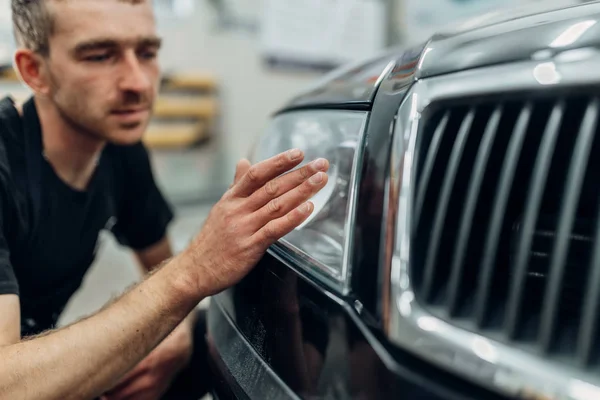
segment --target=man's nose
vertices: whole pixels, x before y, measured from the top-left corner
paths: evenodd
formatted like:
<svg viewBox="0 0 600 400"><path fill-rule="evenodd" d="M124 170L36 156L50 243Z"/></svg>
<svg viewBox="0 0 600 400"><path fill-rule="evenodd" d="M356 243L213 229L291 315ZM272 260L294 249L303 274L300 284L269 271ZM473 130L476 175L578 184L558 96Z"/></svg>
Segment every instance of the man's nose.
<svg viewBox="0 0 600 400"><path fill-rule="evenodd" d="M143 92L149 90L151 86L151 82L149 77L145 72L135 52L129 52L125 55L120 76L119 88L124 91Z"/></svg>

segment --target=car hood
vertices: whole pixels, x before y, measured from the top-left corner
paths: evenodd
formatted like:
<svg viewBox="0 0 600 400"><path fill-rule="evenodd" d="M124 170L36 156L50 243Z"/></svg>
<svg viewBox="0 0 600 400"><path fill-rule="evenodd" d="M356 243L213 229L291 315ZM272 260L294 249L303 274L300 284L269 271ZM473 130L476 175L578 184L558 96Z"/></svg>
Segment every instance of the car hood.
<svg viewBox="0 0 600 400"><path fill-rule="evenodd" d="M538 57L549 58L561 52L578 48L600 46L600 1L580 3L569 0L561 3L557 2L536 4L514 9L488 13L440 31L427 40L416 45L389 49L370 60L341 68L328 75L311 88L293 99L286 107L305 107L335 105L369 107L381 82L385 79L394 81L396 88L404 86L418 79L498 64L527 60Z"/></svg>
<svg viewBox="0 0 600 400"><path fill-rule="evenodd" d="M502 63L526 60L536 57L550 57L566 50L585 47L594 47L600 45L600 2L577 4L570 1L561 5L557 3L547 5L543 4L517 8L508 12L489 13L470 20L453 28L441 31L434 35L423 50L416 78L422 78Z"/></svg>

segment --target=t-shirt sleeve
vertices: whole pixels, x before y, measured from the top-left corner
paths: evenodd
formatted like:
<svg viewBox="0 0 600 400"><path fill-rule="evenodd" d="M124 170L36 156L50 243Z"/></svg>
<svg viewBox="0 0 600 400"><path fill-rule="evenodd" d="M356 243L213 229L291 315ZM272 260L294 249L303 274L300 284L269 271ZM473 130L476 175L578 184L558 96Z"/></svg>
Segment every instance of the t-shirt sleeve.
<svg viewBox="0 0 600 400"><path fill-rule="evenodd" d="M1 161L0 163L0 295L9 294L14 294L19 295L19 286L11 261L9 244L7 240L7 234L11 234L7 230L11 224L9 206L7 195L6 181L3 177Z"/></svg>
<svg viewBox="0 0 600 400"><path fill-rule="evenodd" d="M11 294L19 295L19 286L10 259L10 252L3 232L0 236L0 295Z"/></svg>
<svg viewBox="0 0 600 400"><path fill-rule="evenodd" d="M14 218L16 214L11 206L8 195L10 191L8 184L8 180L9 173L7 151L2 141L0 141L0 173L0 295L11 294L19 295L19 286L11 260L11 253L7 239L13 235L9 230L16 225L10 218ZM10 115L11 112L15 113L12 100L7 97L0 100L0 135L7 136L10 124L6 122L11 120Z"/></svg>
<svg viewBox="0 0 600 400"><path fill-rule="evenodd" d="M121 171L116 171L120 176L122 192L118 209L117 221L113 229L115 236L120 243L135 250L141 250L153 245L163 238L167 233L168 226L174 216L172 208L159 188L155 180L148 152L142 142L123 148L120 154L121 164Z"/></svg>

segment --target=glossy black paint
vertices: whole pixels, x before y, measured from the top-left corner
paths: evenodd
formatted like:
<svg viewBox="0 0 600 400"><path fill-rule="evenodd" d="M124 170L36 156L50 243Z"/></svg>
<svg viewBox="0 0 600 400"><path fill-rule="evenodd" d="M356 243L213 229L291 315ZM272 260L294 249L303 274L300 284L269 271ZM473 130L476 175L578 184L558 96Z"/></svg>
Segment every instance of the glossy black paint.
<svg viewBox="0 0 600 400"><path fill-rule="evenodd" d="M600 16L600 2L585 2L575 6L571 0L566 8L542 3L493 15L488 18L479 18L450 30L441 31L422 44L389 49L361 64L332 73L314 88L292 100L282 110L301 107L358 107L364 110L373 104L381 75L390 61L396 60L394 73L401 82L399 86L418 79L502 63L547 58L557 53L584 47L596 47L600 45ZM594 21L593 25L571 43L556 47L551 45L558 37L576 24L584 21Z"/></svg>
<svg viewBox="0 0 600 400"><path fill-rule="evenodd" d="M396 54L398 50L389 50L381 54L358 65L347 67L343 70L337 71L331 74L331 78L325 77L323 83L303 94L295 97L286 105L285 109L292 109L307 107L335 105L343 104L350 108L357 108L362 109L372 103L378 85L379 79L388 65Z"/></svg>
<svg viewBox="0 0 600 400"><path fill-rule="evenodd" d="M349 305L283 264L280 260L268 254L242 283L213 298L209 314L210 339L220 398L258 398L262 400L303 398L308 399L380 399L384 398L419 399L502 399L431 366L389 345L379 331L367 327ZM241 351L240 341L249 343L260 362L255 364L247 359L246 350ZM232 358L239 362L226 364L220 360ZM237 335L240 342L232 341L231 335ZM219 347L220 342L230 346Z"/></svg>
<svg viewBox="0 0 600 400"><path fill-rule="evenodd" d="M600 45L600 24L596 23L600 18L600 3L595 2L572 7L519 17L508 15L504 17L507 21L454 34L439 34L434 36L428 44L416 78L422 78L502 63L529 60L533 58L546 58L559 52L585 47L594 47ZM594 24L579 36L572 34L572 43L565 39L563 46L551 46L554 41L576 24L593 20Z"/></svg>
<svg viewBox="0 0 600 400"><path fill-rule="evenodd" d="M383 212L385 205L386 178L389 174L392 135L396 113L405 94L413 80L421 52L422 45L404 52L403 56L399 57L379 88L370 114L360 172L360 183L357 194L355 223L353 227L354 239L351 247L352 253L350 260L352 266L351 295L361 303L361 316L365 323L381 326L380 288L382 279L381 258L383 253L381 236Z"/></svg>

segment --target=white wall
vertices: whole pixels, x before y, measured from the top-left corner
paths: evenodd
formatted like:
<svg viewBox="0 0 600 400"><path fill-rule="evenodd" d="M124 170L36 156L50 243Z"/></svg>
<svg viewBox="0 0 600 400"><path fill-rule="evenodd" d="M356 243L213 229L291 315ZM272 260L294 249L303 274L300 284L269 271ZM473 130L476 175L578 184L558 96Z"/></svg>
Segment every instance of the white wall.
<svg viewBox="0 0 600 400"><path fill-rule="evenodd" d="M10 60L12 56L12 52L14 48L12 36L10 10L10 0L0 0L0 64L6 64Z"/></svg>

